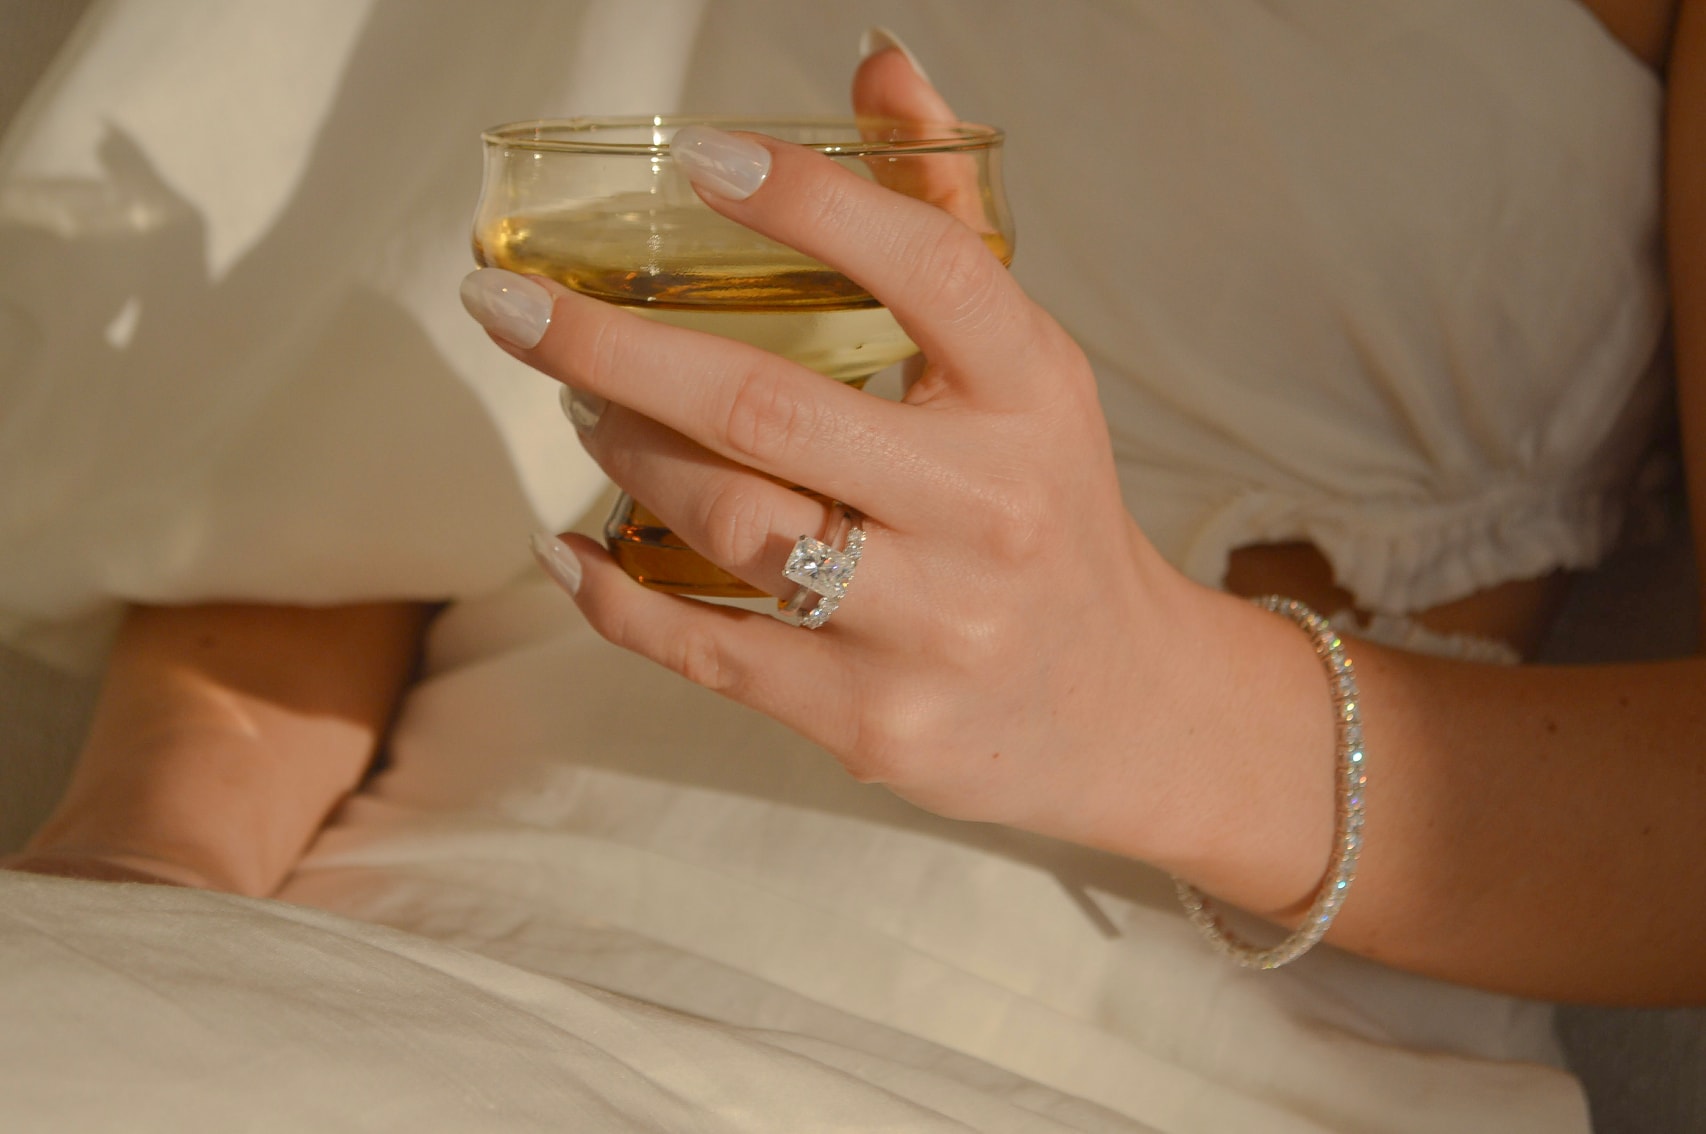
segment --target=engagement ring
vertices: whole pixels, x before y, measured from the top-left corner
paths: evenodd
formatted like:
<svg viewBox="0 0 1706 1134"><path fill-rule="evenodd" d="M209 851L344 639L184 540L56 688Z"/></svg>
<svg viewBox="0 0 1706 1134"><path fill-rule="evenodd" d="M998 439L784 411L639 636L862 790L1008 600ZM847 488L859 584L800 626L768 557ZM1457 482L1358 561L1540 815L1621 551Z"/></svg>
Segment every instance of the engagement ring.
<svg viewBox="0 0 1706 1134"><path fill-rule="evenodd" d="M851 509L838 505L836 509L836 530L830 533L830 543L803 535L798 539L783 568L783 576L801 587L782 608L778 616L789 623L813 630L822 626L835 611L851 585L864 546L865 534ZM833 541L841 538L844 531L845 545L837 551Z"/></svg>

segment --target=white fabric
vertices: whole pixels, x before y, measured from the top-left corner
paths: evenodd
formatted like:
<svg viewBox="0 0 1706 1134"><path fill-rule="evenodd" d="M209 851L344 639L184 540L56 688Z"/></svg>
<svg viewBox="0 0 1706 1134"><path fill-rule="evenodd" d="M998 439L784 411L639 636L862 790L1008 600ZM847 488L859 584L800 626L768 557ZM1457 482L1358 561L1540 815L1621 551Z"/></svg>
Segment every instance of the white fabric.
<svg viewBox="0 0 1706 1134"><path fill-rule="evenodd" d="M504 118L671 108L698 31L689 104L701 110L841 110L850 43L873 20L899 29L964 111L1010 128L1009 182L1021 231L1016 271L1096 360L1130 507L1162 552L1198 580L1219 583L1229 549L1249 542L1312 540L1365 607L1408 612L1506 580L1595 563L1616 536L1628 479L1663 393L1648 367L1664 320L1655 241L1657 82L1571 0L1297 0L971 5L958 0L791 6L744 3L652 5L366 0L105 0L0 151L0 638L64 664L91 664L122 599L172 601L222 596L315 602L382 595L453 596L487 589L521 566L525 531L565 523L597 487L539 381L490 348L451 297L477 183L476 129Z"/></svg>
<svg viewBox="0 0 1706 1134"><path fill-rule="evenodd" d="M947 1052L866 1026L845 1045L762 1029L722 1027L406 935L286 905L162 887L71 883L0 871L0 989L8 1023L0 1032L0 1122L9 1130L190 1134L386 1132L417 1134L547 1131L678 1132L920 1131L1142 1134L1142 1127Z"/></svg>
<svg viewBox="0 0 1706 1134"><path fill-rule="evenodd" d="M487 593L523 565L525 531L565 520L598 489L554 409L554 387L507 362L454 307L478 167L475 128L507 117L667 108L693 48L683 101L703 110L837 109L858 30L880 20L899 30L964 112L1009 126L1020 274L1096 358L1130 505L1163 551L1198 578L1217 580L1228 548L1257 539L1314 538L1363 601L1397 610L1599 554L1654 394L1643 378L1660 315L1652 252L1654 85L1570 0L1331 0L709 5L549 2L108 0L7 140L0 164L0 634L62 662L90 661L119 600L229 597L297 601ZM797 739L594 642L559 596L535 580L456 606L435 631L430 676L407 703L389 772L342 813L285 896L419 934L396 938L281 908L125 893L68 904L9 879L1 907L50 932L5 923L7 1000L29 993L33 1021L74 1005L37 1060L13 1037L0 1070L0 1118L40 1125L54 1073L83 1032L168 1011L174 1074L205 1059L228 1115L274 1106L265 1059L307 1082L321 1057L349 1114L473 1082L519 1043L575 1052L561 1089L599 1109L576 1129L782 1126L818 1101L851 1124L930 1128L881 1089L997 1130L1043 1111L1069 1126L1182 1130L1585 1130L1580 1091L1556 1064L1545 1008L1389 973L1325 950L1278 975L1231 970L1195 941L1160 880L1128 863L994 829L939 822L845 776ZM406 1010L434 1016L445 1047L396 1049L377 1028ZM231 951L173 929L200 908L243 909ZM178 1095L129 1093L83 1125L130 1129ZM147 1076L154 1049L108 1044L78 1074ZM638 1064L668 1097L603 1085L610 1058ZM256 1063L214 1061L237 1026L252 1029ZM448 1101L398 1120L453 1129L465 1112ZM349 960L325 999L308 996L326 952ZM327 1016L356 1040L317 1051L304 1042ZM346 1070L395 1055L370 1093ZM621 1006L581 981L663 1006ZM515 1127L539 1113L520 1091Z"/></svg>
<svg viewBox="0 0 1706 1134"><path fill-rule="evenodd" d="M1363 607L1409 613L1508 580L1597 563L1616 538L1632 473L1667 392L1651 366L1666 318L1657 238L1659 83L1573 0L1161 0L1060 4L874 0L855 6L713 6L689 99L729 109L836 110L847 42L864 22L883 21L904 39L960 113L1009 128L1007 179L1019 230L1014 271L1097 364L1128 506L1162 554L1202 583L1220 585L1229 551L1243 544L1309 540ZM777 59L761 85L727 60Z"/></svg>
<svg viewBox="0 0 1706 1134"><path fill-rule="evenodd" d="M1324 949L1275 974L1250 973L1227 964L1196 938L1164 877L1125 860L989 826L942 821L848 777L818 750L762 719L598 641L547 581L531 580L448 613L435 628L426 675L396 728L391 767L340 815L281 896L459 945L525 968L599 986L710 1019L837 1039L869 1022L949 1049L1167 1131L1567 1131L1587 1128L1578 1088L1557 1065L1547 1008L1406 976Z"/></svg>
<svg viewBox="0 0 1706 1134"><path fill-rule="evenodd" d="M479 129L506 120L570 111L593 99L617 112L672 105L698 16L694 0L647 6L507 0L475 6L446 0L110 0L97 6L6 136L0 168L0 638L62 665L93 665L124 601L172 602L227 597L315 603L377 597L447 598L491 588L524 567L530 531L568 523L603 486L556 409L556 387L497 351L461 310L454 284L472 266L468 230L480 184Z"/></svg>

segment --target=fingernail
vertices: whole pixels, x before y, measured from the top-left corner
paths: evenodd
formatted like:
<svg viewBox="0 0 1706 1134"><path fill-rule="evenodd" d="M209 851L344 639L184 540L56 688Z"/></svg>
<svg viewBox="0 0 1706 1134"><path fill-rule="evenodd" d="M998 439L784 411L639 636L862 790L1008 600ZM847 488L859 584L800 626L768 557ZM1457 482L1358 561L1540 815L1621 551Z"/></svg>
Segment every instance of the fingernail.
<svg viewBox="0 0 1706 1134"><path fill-rule="evenodd" d="M741 201L752 195L762 185L770 170L771 156L768 150L753 141L705 126L687 126L678 130L671 139L669 151L695 185L721 196Z"/></svg>
<svg viewBox="0 0 1706 1134"><path fill-rule="evenodd" d="M598 423L608 404L606 399L565 384L560 393L560 402L563 413L582 437L589 435Z"/></svg>
<svg viewBox="0 0 1706 1134"><path fill-rule="evenodd" d="M535 533L532 537L532 547L535 557L545 572L563 589L572 596L578 593L581 584L582 572L580 562L568 545L560 538L542 533Z"/></svg>
<svg viewBox="0 0 1706 1134"><path fill-rule="evenodd" d="M520 348L532 349L543 337L552 318L553 296L538 283L524 276L501 269L482 268L471 273L462 280L460 291L461 299L468 312L491 333Z"/></svg>
<svg viewBox="0 0 1706 1134"><path fill-rule="evenodd" d="M881 26L872 26L863 33L860 42L860 57L861 61L885 50L892 49L899 50L917 74L927 82L931 81L915 55L900 39L887 29Z"/></svg>

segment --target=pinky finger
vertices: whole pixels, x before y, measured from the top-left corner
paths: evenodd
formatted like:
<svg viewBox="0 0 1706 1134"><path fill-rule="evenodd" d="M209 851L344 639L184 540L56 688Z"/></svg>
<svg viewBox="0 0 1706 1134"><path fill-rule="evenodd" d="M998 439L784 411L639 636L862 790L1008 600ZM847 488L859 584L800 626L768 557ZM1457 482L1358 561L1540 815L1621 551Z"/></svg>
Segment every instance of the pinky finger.
<svg viewBox="0 0 1706 1134"><path fill-rule="evenodd" d="M850 704L840 697L839 660L835 642L822 632L804 631L754 611L702 602L650 590L635 583L600 545L585 536L567 535L559 543L577 562L580 578L571 590L562 567L543 547L539 556L549 572L563 584L592 628L609 642L647 658L698 684L773 718L833 752L843 751L854 727Z"/></svg>

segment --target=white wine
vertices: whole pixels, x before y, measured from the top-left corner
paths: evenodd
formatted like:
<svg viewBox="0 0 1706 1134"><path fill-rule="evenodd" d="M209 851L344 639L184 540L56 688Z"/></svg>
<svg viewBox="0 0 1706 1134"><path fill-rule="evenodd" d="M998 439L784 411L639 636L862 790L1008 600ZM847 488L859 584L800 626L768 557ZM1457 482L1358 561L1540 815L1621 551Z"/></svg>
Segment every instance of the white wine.
<svg viewBox="0 0 1706 1134"><path fill-rule="evenodd" d="M630 308L656 321L727 337L770 351L840 381L858 381L913 354L917 350L886 309L844 275L697 206L641 210L642 201L624 201L620 196L585 208L503 218L478 241L477 258L488 265L554 278L576 291Z"/></svg>
<svg viewBox="0 0 1706 1134"><path fill-rule="evenodd" d="M917 349L885 307L847 276L712 212L698 202L667 206L648 193L605 196L587 205L499 217L475 233L475 257L482 265L553 278L573 290L627 308L656 321L737 340L790 359L836 380L860 386L873 374L916 353ZM605 533L612 554L631 576L654 589L704 596L755 597L761 593L698 555L638 502L629 502L612 516ZM999 234L984 238L1005 264L1010 258L1009 246Z"/></svg>

